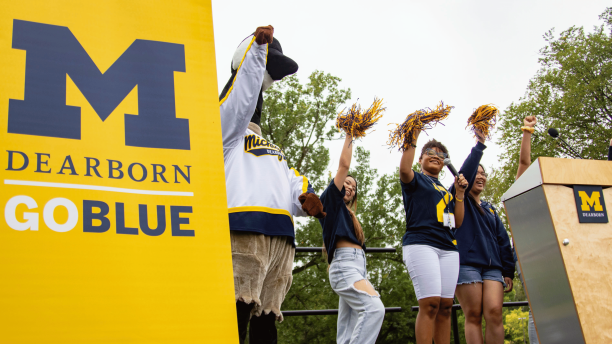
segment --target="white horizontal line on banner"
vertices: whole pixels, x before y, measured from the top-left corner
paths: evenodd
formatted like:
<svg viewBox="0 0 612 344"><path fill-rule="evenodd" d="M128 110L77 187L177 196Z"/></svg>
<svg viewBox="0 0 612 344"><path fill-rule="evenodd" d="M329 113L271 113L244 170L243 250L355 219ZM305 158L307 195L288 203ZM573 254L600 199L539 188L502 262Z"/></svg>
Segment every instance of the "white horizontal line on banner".
<svg viewBox="0 0 612 344"><path fill-rule="evenodd" d="M5 179L3 184L12 185L34 186L45 187L49 187L62 188L75 189L92 190L125 193L152 195L177 196L194 196L194 192L165 191L132 189L92 185L74 184L62 183L46 182L28 181L18 180L11 180Z"/></svg>

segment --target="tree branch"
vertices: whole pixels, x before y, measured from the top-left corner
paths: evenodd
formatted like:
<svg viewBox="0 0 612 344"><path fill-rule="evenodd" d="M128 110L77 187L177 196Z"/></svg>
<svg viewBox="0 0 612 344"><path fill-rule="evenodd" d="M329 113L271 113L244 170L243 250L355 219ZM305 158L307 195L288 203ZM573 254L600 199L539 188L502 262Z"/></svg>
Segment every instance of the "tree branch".
<svg viewBox="0 0 612 344"><path fill-rule="evenodd" d="M320 258L319 256L315 256L311 261L300 267L293 269L292 274L293 275L295 275L307 269L312 266L318 265L317 259L318 261Z"/></svg>

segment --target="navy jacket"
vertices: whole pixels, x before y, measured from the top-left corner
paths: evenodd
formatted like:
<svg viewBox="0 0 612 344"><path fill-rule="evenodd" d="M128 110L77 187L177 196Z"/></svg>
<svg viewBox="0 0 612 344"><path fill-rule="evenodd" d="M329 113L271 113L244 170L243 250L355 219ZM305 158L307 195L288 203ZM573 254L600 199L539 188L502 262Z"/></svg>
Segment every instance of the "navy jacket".
<svg viewBox="0 0 612 344"><path fill-rule="evenodd" d="M461 227L457 228L454 234L458 245L461 265L500 269L504 277L513 278L515 267L509 237L494 207L487 202L480 202L485 214L480 214L477 208L478 206L468 195L476 178L479 164L486 146L478 142L464 162L459 172L463 174L469 184L465 194L464 205L465 213L463 222ZM454 184L451 188L451 193L455 194Z"/></svg>

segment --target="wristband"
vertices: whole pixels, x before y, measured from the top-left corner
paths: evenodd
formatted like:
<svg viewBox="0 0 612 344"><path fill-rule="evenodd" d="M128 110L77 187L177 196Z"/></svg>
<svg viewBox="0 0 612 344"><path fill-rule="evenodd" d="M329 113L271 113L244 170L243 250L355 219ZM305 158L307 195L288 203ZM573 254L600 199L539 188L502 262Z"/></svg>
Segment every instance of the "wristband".
<svg viewBox="0 0 612 344"><path fill-rule="evenodd" d="M416 149L417 147L415 144L411 143L410 142L410 146Z"/></svg>
<svg viewBox="0 0 612 344"><path fill-rule="evenodd" d="M535 129L536 128L526 126L522 126L520 129L525 132L534 133Z"/></svg>
<svg viewBox="0 0 612 344"><path fill-rule="evenodd" d="M459 202L463 202L463 199L459 199L458 197L455 197L455 200Z"/></svg>

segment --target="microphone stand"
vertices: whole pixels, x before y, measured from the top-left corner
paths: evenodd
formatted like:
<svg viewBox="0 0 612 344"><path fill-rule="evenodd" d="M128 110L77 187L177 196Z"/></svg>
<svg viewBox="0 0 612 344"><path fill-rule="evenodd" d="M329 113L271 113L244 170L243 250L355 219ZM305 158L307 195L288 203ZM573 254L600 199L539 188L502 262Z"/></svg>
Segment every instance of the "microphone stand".
<svg viewBox="0 0 612 344"><path fill-rule="evenodd" d="M583 157L568 144L559 134L558 139L559 139L564 143L567 148L568 148L576 155L581 159L583 159Z"/></svg>

